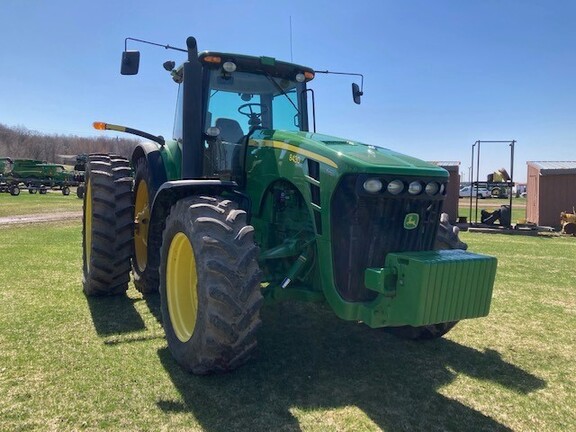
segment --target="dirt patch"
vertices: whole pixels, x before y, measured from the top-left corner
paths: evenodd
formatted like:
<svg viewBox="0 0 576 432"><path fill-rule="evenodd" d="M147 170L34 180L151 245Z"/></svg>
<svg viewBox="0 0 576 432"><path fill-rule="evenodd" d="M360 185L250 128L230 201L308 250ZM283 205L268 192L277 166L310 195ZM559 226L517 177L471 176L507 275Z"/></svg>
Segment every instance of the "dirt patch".
<svg viewBox="0 0 576 432"><path fill-rule="evenodd" d="M49 214L21 215L4 217L0 217L0 226L5 225L28 224L33 224L37 223L70 220L76 219L80 220L82 216L82 211L76 211L74 212L65 212Z"/></svg>

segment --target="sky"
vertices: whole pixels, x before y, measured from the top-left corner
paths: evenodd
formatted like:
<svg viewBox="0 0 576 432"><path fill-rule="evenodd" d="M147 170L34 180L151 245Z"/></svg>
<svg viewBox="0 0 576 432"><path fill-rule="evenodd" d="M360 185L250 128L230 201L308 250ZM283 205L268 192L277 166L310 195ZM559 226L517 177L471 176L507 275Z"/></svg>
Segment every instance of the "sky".
<svg viewBox="0 0 576 432"><path fill-rule="evenodd" d="M118 0L0 0L0 123L49 134L92 136L114 133L92 130L93 120L121 124L171 138L177 87L161 66L165 60L184 61L186 54L128 41L128 49L141 51L140 73L135 76L120 76L120 61L126 36L184 48L187 36L197 37L199 49L267 56L308 66L314 69L364 74L364 95L360 106L352 102L350 86L356 78L318 74L311 84L315 91L317 131L387 148L426 160L459 161L463 182L469 179L473 145L477 140L516 141L514 157L514 181L526 181L526 161L575 161L576 153L576 1L528 0L317 0L278 2L255 0L184 1ZM481 144L480 176L503 167L510 171L510 148L508 144Z"/></svg>

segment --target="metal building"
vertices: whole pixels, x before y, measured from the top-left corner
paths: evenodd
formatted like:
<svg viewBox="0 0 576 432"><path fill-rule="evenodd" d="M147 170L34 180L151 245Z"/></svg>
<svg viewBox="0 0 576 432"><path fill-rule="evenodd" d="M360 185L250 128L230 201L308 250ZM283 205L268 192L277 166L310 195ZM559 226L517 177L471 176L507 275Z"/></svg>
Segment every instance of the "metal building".
<svg viewBox="0 0 576 432"><path fill-rule="evenodd" d="M532 222L542 226L560 227L560 213L567 210L571 213L576 204L576 161L528 161L526 217L528 222Z"/></svg>
<svg viewBox="0 0 576 432"><path fill-rule="evenodd" d="M447 170L449 174L449 180L446 197L443 207L443 212L448 213L450 223L455 224L458 219L459 191L460 187L460 175L459 171L460 163L459 161L431 161L429 162Z"/></svg>

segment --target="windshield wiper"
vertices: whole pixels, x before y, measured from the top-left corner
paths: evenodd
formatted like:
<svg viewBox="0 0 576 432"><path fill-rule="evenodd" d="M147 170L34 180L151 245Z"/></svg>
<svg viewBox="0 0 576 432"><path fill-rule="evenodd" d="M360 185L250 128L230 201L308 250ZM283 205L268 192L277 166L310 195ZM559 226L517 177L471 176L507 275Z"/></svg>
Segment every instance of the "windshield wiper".
<svg viewBox="0 0 576 432"><path fill-rule="evenodd" d="M299 110L293 101L289 96L282 88L266 71L262 71L267 79L271 82L278 91L286 97L295 109L299 118L300 115L300 111Z"/></svg>

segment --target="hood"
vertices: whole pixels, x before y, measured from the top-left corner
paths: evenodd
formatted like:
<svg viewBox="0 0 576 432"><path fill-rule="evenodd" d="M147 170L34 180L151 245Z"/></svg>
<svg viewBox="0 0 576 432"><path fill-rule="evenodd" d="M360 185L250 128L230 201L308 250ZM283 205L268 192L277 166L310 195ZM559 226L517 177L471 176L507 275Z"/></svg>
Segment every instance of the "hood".
<svg viewBox="0 0 576 432"><path fill-rule="evenodd" d="M304 150L318 153L328 158L344 169L350 171L361 171L368 170L376 172L381 171L402 173L415 170L420 171L420 175L448 176L446 171L434 164L384 148L355 141L322 134L305 132L271 131L261 131L265 132L272 132L272 136L263 136L264 139L272 139L276 141L281 141Z"/></svg>

